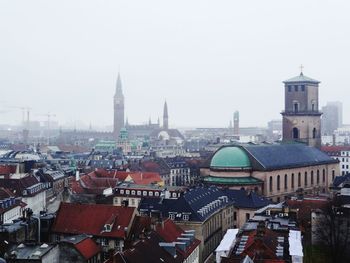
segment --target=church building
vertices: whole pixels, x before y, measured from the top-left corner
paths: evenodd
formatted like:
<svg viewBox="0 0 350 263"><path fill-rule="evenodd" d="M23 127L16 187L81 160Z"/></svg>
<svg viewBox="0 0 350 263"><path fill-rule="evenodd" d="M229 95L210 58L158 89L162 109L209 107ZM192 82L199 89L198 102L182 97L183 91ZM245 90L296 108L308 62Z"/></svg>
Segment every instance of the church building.
<svg viewBox="0 0 350 263"><path fill-rule="evenodd" d="M285 99L285 110L281 113L283 117L283 141L287 142L296 141L305 143L310 146L321 148L321 116L322 114L319 110L319 105L318 90L320 82L306 76L301 72L299 76L284 81Z"/></svg>

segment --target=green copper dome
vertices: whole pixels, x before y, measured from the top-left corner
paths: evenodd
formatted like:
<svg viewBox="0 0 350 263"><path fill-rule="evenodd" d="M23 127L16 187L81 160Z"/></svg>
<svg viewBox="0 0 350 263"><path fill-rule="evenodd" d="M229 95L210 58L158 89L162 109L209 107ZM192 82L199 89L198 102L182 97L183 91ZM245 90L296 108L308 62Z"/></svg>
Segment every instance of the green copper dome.
<svg viewBox="0 0 350 263"><path fill-rule="evenodd" d="M227 147L224 147L218 150L214 155L211 160L210 168L250 168L251 164L247 154L244 150L239 147L235 146L231 146Z"/></svg>

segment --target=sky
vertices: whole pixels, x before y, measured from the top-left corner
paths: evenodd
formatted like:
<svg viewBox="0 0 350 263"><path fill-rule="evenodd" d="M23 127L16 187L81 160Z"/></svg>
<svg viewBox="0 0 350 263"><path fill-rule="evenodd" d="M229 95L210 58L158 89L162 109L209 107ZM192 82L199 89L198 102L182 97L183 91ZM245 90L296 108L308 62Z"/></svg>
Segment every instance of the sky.
<svg viewBox="0 0 350 263"><path fill-rule="evenodd" d="M113 125L113 98L118 70L121 75L125 100L125 110L130 124L145 123L151 117L154 122L162 115L164 100L168 103L170 127L227 127L234 111L240 110L240 126L265 126L270 119L281 119L280 113L284 105L282 81L300 74L300 64L304 66L304 74L320 81L320 106L329 101L342 101L344 105L344 123L350 123L349 85L350 37L350 2L333 0L303 0L283 1L279 0L233 1L179 0L175 1L159 0L93 0L51 0L35 1L1 0L0 8L0 123L18 124L22 118L21 110L14 107L31 107L31 120L45 120L48 112L55 115L52 119L62 124L83 123L94 127Z"/></svg>

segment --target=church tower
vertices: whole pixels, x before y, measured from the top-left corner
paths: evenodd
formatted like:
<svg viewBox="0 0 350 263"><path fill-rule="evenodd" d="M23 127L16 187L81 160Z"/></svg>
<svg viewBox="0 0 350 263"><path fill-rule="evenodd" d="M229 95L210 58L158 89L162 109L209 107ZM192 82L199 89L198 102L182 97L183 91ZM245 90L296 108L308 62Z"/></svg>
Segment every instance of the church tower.
<svg viewBox="0 0 350 263"><path fill-rule="evenodd" d="M115 138L118 138L120 130L124 127L124 96L122 90L122 85L121 80L119 72L118 75L115 94L114 97L114 128L113 133L114 131Z"/></svg>
<svg viewBox="0 0 350 263"><path fill-rule="evenodd" d="M169 129L168 122L168 109L166 100L164 104L163 117L163 128L164 130L168 130Z"/></svg>
<svg viewBox="0 0 350 263"><path fill-rule="evenodd" d="M281 113L283 117L283 141L287 142L294 141L303 142L310 146L321 148L321 116L322 114L319 110L318 88L320 82L305 76L301 70L300 75L284 81L285 97L285 110Z"/></svg>

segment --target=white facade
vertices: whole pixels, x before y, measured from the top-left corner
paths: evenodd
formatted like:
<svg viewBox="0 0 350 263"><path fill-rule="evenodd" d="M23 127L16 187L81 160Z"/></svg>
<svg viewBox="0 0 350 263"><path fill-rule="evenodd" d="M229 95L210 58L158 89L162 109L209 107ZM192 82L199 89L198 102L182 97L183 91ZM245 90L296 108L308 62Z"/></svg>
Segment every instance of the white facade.
<svg viewBox="0 0 350 263"><path fill-rule="evenodd" d="M3 213L3 224L12 223L12 221L20 217L21 215L21 207L18 205Z"/></svg>
<svg viewBox="0 0 350 263"><path fill-rule="evenodd" d="M39 214L42 210L46 209L46 191L41 191L32 196L24 196L22 199L23 202L27 204L26 208L30 208L33 212L35 214Z"/></svg>
<svg viewBox="0 0 350 263"><path fill-rule="evenodd" d="M350 151L341 151L340 154L340 156L330 156L334 159L339 160L340 170L341 175L344 175L350 172Z"/></svg>

